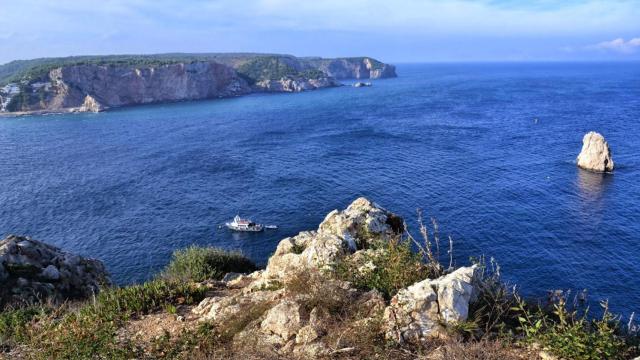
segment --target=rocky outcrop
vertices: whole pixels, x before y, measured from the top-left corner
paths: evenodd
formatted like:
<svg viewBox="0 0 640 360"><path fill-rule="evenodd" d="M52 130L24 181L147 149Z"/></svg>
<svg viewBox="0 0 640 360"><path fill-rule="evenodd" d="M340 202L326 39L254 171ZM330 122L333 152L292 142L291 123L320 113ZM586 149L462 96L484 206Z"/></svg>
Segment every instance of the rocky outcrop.
<svg viewBox="0 0 640 360"><path fill-rule="evenodd" d="M349 282L337 279L332 274L333 266L343 259L350 260L382 249L372 249L372 245L394 239L404 231L404 220L365 198L358 198L345 209L330 212L315 231L304 231L293 237L282 240L269 260L266 269L248 275L232 276L224 283L229 292L207 298L192 310L203 321L210 321L224 328L240 322L247 325L233 337L234 343L241 347L245 344L261 344L281 355L314 358L330 355L336 351L336 335L330 332L338 326L344 332L349 326L360 328L374 327L385 334L388 340L400 343L419 343L436 336L447 336L447 326L464 322L469 317L469 307L476 295L477 266L460 268L437 279L423 279L401 290L388 302L379 291L359 289ZM345 312L359 315L350 325L343 325Z"/></svg>
<svg viewBox="0 0 640 360"><path fill-rule="evenodd" d="M449 274L434 280L426 279L401 290L393 297L389 306L385 309L384 318L387 338L400 343L418 343L426 340L431 337L436 337L446 334L445 326L462 322L467 320L470 303L474 295L474 283L476 266L461 268Z"/></svg>
<svg viewBox="0 0 640 360"><path fill-rule="evenodd" d="M322 59L313 58L306 60L314 67L322 71L328 75L337 79L373 79L397 77L395 66L383 63L374 59L368 57L354 58Z"/></svg>
<svg viewBox="0 0 640 360"><path fill-rule="evenodd" d="M404 223L402 219L365 198L358 198L343 211L334 210L328 214L315 232L304 231L293 237L282 240L278 245L274 254L269 260L265 272L266 277L274 279L284 278L298 272L314 269L331 267L335 262L343 257L365 248L374 241L379 240L387 241L400 234L404 231Z"/></svg>
<svg viewBox="0 0 640 360"><path fill-rule="evenodd" d="M89 95L87 95L83 103L78 110L80 112L92 112L96 113L105 110L105 107L96 100L96 99Z"/></svg>
<svg viewBox="0 0 640 360"><path fill-rule="evenodd" d="M56 247L25 237L11 235L0 242L0 305L30 303L45 300L60 302L70 299L79 299L88 298L98 293L101 287L110 285L109 277L103 265L100 261L83 257L65 252Z"/></svg>
<svg viewBox="0 0 640 360"><path fill-rule="evenodd" d="M592 131L584 135L582 149L577 158L577 165L581 168L596 172L609 172L614 170L614 164L609 146L602 135Z"/></svg>
<svg viewBox="0 0 640 360"><path fill-rule="evenodd" d="M335 79L328 77L323 77L316 79L309 79L301 77L286 77L279 80L263 80L259 81L254 85L254 89L258 91L271 92L299 92L318 89L322 88L340 86L340 85Z"/></svg>

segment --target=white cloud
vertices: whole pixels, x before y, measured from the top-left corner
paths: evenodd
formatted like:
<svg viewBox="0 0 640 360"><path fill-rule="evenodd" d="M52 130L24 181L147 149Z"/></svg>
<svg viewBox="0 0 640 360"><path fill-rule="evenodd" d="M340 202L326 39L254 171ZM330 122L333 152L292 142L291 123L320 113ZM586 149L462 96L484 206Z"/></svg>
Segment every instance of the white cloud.
<svg viewBox="0 0 640 360"><path fill-rule="evenodd" d="M586 47L589 49L602 50L606 51L610 51L623 54L632 54L640 50L640 38L633 38L627 41L622 38L618 38L613 40L601 42L597 44Z"/></svg>

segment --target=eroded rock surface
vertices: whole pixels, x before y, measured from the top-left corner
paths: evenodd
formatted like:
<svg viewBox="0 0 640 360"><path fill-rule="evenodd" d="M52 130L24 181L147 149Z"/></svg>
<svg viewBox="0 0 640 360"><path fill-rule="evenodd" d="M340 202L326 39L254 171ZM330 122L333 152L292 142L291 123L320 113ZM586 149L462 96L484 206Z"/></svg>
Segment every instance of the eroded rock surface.
<svg viewBox="0 0 640 360"><path fill-rule="evenodd" d="M192 311L203 321L211 321L225 328L231 323L241 322L247 325L233 337L234 344L263 344L280 355L313 358L327 355L336 350L336 326L343 331L348 331L344 326L361 329L374 328L385 333L388 339L401 343L418 343L434 336L447 334L446 327L467 320L470 305L475 295L476 267L465 267L436 279L421 280L400 291L388 303L380 291L359 289L349 282L337 279L331 274L332 265L347 257L360 257L383 249L371 249L372 242L387 241L393 239L404 231L404 220L365 198L359 198L342 211L334 210L327 215L316 231L304 231L293 237L282 240L264 270L236 277L232 280L222 283L230 291L204 300ZM357 315L345 326L345 314Z"/></svg>
<svg viewBox="0 0 640 360"><path fill-rule="evenodd" d="M470 303L474 295L474 281L476 266L460 268L453 272L437 279L426 279L399 291L397 295L392 298L389 306L385 309L384 318L387 339L388 338L400 343L408 342L417 343L432 337L443 335L445 329L443 325L456 324L467 320Z"/></svg>
<svg viewBox="0 0 640 360"><path fill-rule="evenodd" d="M29 303L44 300L59 302L69 299L79 299L88 298L98 293L101 287L111 284L104 266L100 261L83 257L65 252L58 248L27 237L10 235L0 242L0 281L2 285L0 289L0 305Z"/></svg>
<svg viewBox="0 0 640 360"><path fill-rule="evenodd" d="M282 278L312 268L324 268L329 267L343 257L365 248L373 242L378 240L387 241L400 234L404 231L404 223L401 218L365 198L358 198L343 211L334 210L327 215L316 231L304 231L293 237L284 239L279 243L275 253L269 260L265 273L267 277L276 278Z"/></svg>
<svg viewBox="0 0 640 360"><path fill-rule="evenodd" d="M583 169L598 172L609 172L614 170L614 164L609 146L601 134L592 131L586 134L583 138L583 145L580 153L577 158L577 165Z"/></svg>

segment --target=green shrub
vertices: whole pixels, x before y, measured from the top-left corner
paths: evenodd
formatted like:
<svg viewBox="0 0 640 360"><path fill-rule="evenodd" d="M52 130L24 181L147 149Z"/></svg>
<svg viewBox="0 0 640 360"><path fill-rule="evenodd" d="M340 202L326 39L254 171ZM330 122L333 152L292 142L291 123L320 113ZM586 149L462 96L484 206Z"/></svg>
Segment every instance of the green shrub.
<svg viewBox="0 0 640 360"><path fill-rule="evenodd" d="M205 289L189 283L154 280L147 283L120 288L105 289L93 300L73 309L65 305L48 315L38 308L3 313L0 317L0 331L12 337L16 343L26 343L34 352L33 357L37 359L85 359L94 358L97 353L101 358L120 359L139 357L138 349L125 339L116 339L117 331L131 318L157 311L165 310L171 312L177 305L184 304L191 305L203 300Z"/></svg>
<svg viewBox="0 0 640 360"><path fill-rule="evenodd" d="M256 270L255 264L239 252L227 251L212 247L204 247L192 246L185 249L175 251L170 263L164 271L162 277L168 279L172 279L178 281L187 281L200 282L209 279L220 280L227 272L235 272L244 273Z"/></svg>
<svg viewBox="0 0 640 360"><path fill-rule="evenodd" d="M0 346L5 347L10 347L18 343L25 341L28 335L28 327L31 322L35 321L40 317L44 317L49 313L51 309L45 306L30 306L25 308L11 309L6 309L0 313Z"/></svg>
<svg viewBox="0 0 640 360"><path fill-rule="evenodd" d="M396 294L399 290L430 276L429 268L424 263L421 255L412 251L410 241L399 239L386 242L380 242L373 248L358 257L347 257L335 266L335 273L338 278L352 283L358 288L367 290L376 289L383 293L385 297L389 298Z"/></svg>
<svg viewBox="0 0 640 360"><path fill-rule="evenodd" d="M602 304L604 309L602 317L597 319L588 318L588 309L581 311L569 309L564 299L560 299L558 303L554 304L550 311L539 306L531 310L524 301L519 298L518 304L513 309L519 312L520 328L527 342L537 342L550 352L562 358L583 360L618 359L628 358L633 350L629 344L635 340L633 335L625 336L621 324L609 311L606 302Z"/></svg>

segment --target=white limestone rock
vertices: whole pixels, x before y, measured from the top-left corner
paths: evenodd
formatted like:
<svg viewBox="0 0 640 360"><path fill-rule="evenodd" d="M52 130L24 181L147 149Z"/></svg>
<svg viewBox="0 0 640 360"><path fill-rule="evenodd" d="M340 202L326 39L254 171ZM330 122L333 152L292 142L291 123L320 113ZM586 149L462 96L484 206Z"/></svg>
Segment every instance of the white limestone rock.
<svg viewBox="0 0 640 360"><path fill-rule="evenodd" d="M577 158L577 165L581 168L596 172L609 172L614 170L614 164L609 146L602 135L596 132L591 131L584 136L582 149Z"/></svg>
<svg viewBox="0 0 640 360"><path fill-rule="evenodd" d="M278 336L283 344L295 337L298 332L303 326L303 307L295 301L285 300L272 308L267 313L266 318L262 321L261 326L262 331L268 334L272 334Z"/></svg>
<svg viewBox="0 0 640 360"><path fill-rule="evenodd" d="M470 302L474 300L475 292L474 282L475 280L476 266L468 267L462 267L451 273L436 279L425 279L399 291L391 300L383 315L386 337L399 343L417 343L425 341L429 338L445 335L445 325L453 325L467 320Z"/></svg>
<svg viewBox="0 0 640 360"><path fill-rule="evenodd" d="M301 232L297 236L285 239L280 242L274 254L269 260L265 272L266 278L285 278L299 272L311 269L326 268L331 266L338 260L368 246L374 241L388 241L404 231L404 223L402 219L365 198L358 198L343 211L335 210L329 213L316 231L310 231Z"/></svg>

